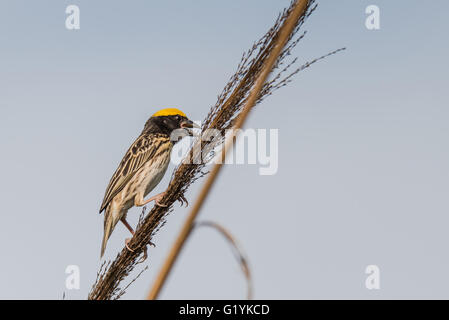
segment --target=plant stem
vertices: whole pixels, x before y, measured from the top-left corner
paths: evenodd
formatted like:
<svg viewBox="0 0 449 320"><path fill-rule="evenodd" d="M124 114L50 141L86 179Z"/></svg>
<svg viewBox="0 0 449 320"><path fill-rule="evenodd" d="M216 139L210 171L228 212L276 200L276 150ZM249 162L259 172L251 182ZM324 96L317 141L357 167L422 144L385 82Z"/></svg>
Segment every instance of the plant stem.
<svg viewBox="0 0 449 320"><path fill-rule="evenodd" d="M279 35L273 39L276 43L255 83L241 112L234 126L234 130L242 128L252 108L255 104L267 79L273 68L281 52L288 40L300 18L305 14L308 6L308 0L297 0L292 10L279 31ZM161 269L147 297L149 300L157 299L164 284L179 254L191 232L193 224L217 177L222 167L223 161L215 164L210 173L182 228ZM223 160L228 150L234 146L232 137L225 142L224 148L220 151Z"/></svg>

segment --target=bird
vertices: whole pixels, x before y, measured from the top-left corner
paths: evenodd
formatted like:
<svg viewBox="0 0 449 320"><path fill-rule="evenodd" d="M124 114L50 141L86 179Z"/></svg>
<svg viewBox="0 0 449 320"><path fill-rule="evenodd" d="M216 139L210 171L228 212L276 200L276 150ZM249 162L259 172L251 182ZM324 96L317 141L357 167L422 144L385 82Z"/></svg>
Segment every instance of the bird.
<svg viewBox="0 0 449 320"><path fill-rule="evenodd" d="M187 118L186 114L177 108L166 108L156 112L147 120L141 133L129 148L112 176L105 192L104 198L100 208L100 215L104 210L104 231L101 249L101 259L104 254L107 242L118 221L122 222L129 231L134 235L134 230L126 220L128 210L134 206L141 207L152 201L159 206L167 206L160 202L166 192L155 195L146 200L144 199L159 183L167 170L173 145L182 137L188 135L193 136L192 128L200 128L197 124ZM125 239L125 245L129 250L133 251L128 245L130 238ZM176 129L176 139L171 138Z"/></svg>

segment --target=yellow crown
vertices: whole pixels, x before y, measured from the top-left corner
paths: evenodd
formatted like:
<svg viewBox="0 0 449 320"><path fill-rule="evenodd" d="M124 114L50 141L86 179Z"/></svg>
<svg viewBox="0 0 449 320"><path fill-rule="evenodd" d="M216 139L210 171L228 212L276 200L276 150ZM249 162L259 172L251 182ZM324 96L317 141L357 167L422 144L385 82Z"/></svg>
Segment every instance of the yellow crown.
<svg viewBox="0 0 449 320"><path fill-rule="evenodd" d="M187 118L186 114L184 113L180 110L175 108L167 108L158 111L152 115L152 117L167 116L179 115L183 117Z"/></svg>

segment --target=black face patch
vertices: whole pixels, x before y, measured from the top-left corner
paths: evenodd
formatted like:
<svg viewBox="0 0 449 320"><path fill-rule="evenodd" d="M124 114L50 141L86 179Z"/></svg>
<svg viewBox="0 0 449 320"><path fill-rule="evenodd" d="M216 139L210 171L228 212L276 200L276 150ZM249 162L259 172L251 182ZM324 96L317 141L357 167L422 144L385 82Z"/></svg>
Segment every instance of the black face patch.
<svg viewBox="0 0 449 320"><path fill-rule="evenodd" d="M179 115L173 115L169 116L163 116L153 117L148 120L145 126L144 131L151 133L161 133L170 136L173 130L179 129L182 121L187 119Z"/></svg>

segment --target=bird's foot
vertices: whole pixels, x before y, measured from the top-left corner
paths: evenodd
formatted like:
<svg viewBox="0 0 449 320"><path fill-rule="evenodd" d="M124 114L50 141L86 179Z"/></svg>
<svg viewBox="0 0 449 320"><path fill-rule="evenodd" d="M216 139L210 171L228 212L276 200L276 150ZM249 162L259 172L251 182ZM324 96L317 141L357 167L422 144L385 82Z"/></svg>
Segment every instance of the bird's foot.
<svg viewBox="0 0 449 320"><path fill-rule="evenodd" d="M181 205L182 207L185 203L185 207L188 207L189 203L188 201L182 193L177 200L181 203Z"/></svg>
<svg viewBox="0 0 449 320"><path fill-rule="evenodd" d="M169 206L160 202L163 197L164 197L166 193L164 192L163 192L161 193L156 196L155 197L155 204L158 206L163 207L167 207Z"/></svg>
<svg viewBox="0 0 449 320"><path fill-rule="evenodd" d="M145 246L143 250L143 254L144 253L142 257L137 261L137 264L139 264L143 262L147 259L148 256L147 251L147 247Z"/></svg>
<svg viewBox="0 0 449 320"><path fill-rule="evenodd" d="M131 238L127 238L126 240L125 238L125 245L128 250L132 252L135 252L135 250L130 248L129 245L128 245L131 240Z"/></svg>
<svg viewBox="0 0 449 320"><path fill-rule="evenodd" d="M142 257L137 261L137 264L144 262L147 259L148 255L147 251L147 247L145 246L143 249L143 253L144 253ZM126 239L125 240L125 245L126 247L129 251L134 253L135 251L135 249L130 248L129 245L128 245L131 239L132 238L128 238ZM150 243L150 244L154 246L154 244Z"/></svg>

